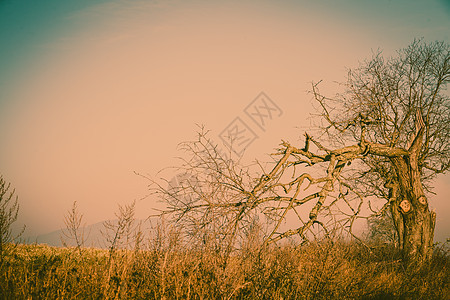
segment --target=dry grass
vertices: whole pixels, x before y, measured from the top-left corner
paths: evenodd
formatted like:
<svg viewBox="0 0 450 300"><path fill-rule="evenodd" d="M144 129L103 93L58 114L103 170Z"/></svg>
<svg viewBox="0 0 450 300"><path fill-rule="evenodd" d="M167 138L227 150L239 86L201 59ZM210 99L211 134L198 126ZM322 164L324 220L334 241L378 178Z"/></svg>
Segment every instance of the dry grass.
<svg viewBox="0 0 450 300"><path fill-rule="evenodd" d="M211 247L189 249L173 243L165 247L148 245L147 250L116 250L111 257L108 250L82 248L81 254L76 248L58 248L41 245L21 245L8 251L0 270L0 299L7 299L446 299L450 293L449 285L450 263L448 255L443 250L436 250L433 260L423 268L407 270L403 267L398 251L388 246L375 246L371 252L356 243L328 242L296 247L291 246L263 248L258 245L247 246L229 256Z"/></svg>

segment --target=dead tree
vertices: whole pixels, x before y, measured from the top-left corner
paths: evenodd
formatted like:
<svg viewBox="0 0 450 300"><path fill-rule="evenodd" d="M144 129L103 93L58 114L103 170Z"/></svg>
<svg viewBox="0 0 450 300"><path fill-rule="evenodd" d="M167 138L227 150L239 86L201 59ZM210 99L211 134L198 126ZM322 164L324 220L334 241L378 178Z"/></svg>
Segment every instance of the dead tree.
<svg viewBox="0 0 450 300"><path fill-rule="evenodd" d="M406 258L417 261L428 259L432 253L433 238L436 214L430 211L428 197L431 191L431 184L436 175L448 170L450 163L449 153L450 119L450 104L446 86L450 79L450 62L449 45L443 42L427 43L417 39L408 47L398 52L396 57L384 58L380 52L370 60L366 61L356 70L349 72L348 80L344 85L344 92L332 98L328 98L320 94L317 85L313 86L313 93L321 108L321 115L326 122L325 131L329 134L328 138L342 145L352 143L354 147L360 147L351 154L361 162L361 167L353 175L350 185L358 189L362 196L375 196L387 200L384 209L390 209L398 235L398 243Z"/></svg>
<svg viewBox="0 0 450 300"><path fill-rule="evenodd" d="M349 73L347 82L342 85L344 91L330 98L321 95L317 84L313 84L312 92L319 105L323 124L320 140L306 133L303 147L297 147L284 140L273 156L273 164L271 168L261 167L258 175L249 168L240 166L238 162L221 154L217 147L201 132L197 141L184 144L184 148L190 155L184 162L182 169L196 179L175 190L159 185L155 189L169 205L164 213L171 213L177 221L191 224L195 228L205 228L212 224L221 229L222 237L233 237L256 217L263 216L268 228L265 237L265 242L276 242L284 238L296 236L306 240L313 227L322 227L326 234L331 226L345 228L351 233L354 223L361 215L363 205L372 197L387 200L382 209L390 209L398 234L399 244L407 261L423 261L431 257L436 214L429 209L428 198L433 178L449 169L450 101L444 89L450 78L449 45L439 42L427 44L421 41L414 41L410 46L398 52L396 57L384 58L381 52ZM284 223L288 215L297 217L298 227L286 229Z"/></svg>

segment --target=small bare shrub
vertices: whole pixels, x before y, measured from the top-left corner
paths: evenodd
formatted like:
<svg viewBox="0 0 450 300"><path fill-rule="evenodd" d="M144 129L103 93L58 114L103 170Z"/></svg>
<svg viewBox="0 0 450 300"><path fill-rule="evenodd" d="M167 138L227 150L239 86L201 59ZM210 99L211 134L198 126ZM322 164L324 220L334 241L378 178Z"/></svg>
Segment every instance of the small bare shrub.
<svg viewBox="0 0 450 300"><path fill-rule="evenodd" d="M10 183L7 183L0 175L0 265L2 264L7 244L14 242L15 240L19 238L25 229L25 227L16 235L13 234L11 225L17 220L19 208L18 200L18 196L15 195L15 190L11 188Z"/></svg>
<svg viewBox="0 0 450 300"><path fill-rule="evenodd" d="M64 219L64 222L66 226L66 229L62 231L63 235L67 238L74 241L77 250L82 257L81 251L87 238L85 235L84 229L85 225L81 228L83 215L79 213L76 202L74 200L72 208L67 214ZM67 244L63 237L61 237L62 242L65 247Z"/></svg>

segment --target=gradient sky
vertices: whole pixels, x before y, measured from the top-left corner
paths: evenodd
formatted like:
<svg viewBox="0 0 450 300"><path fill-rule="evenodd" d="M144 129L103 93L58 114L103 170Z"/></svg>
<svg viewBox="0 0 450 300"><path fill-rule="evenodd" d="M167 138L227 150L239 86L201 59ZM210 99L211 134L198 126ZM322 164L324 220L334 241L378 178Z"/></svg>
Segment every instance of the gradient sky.
<svg viewBox="0 0 450 300"><path fill-rule="evenodd" d="M305 130L310 126L309 113L313 111L311 97L307 92L312 81L345 81L346 67L353 67L379 49L388 55L407 45L415 38L424 37L426 41L450 40L450 6L448 1L413 1L409 0L375 1L241 1L39 0L0 0L0 172L16 189L21 204L19 223L27 225L27 235L41 234L60 228L66 212L75 199L89 224L113 217L118 205L128 203L147 194L147 182L133 173L137 172L154 176L159 169L176 164L177 143L195 138L196 124L203 124L211 130L211 136L219 141L218 134L237 117L254 126L244 113L245 107L263 90L284 112L264 129L252 127L259 138L247 148L246 159L263 158L284 139L297 143ZM450 193L450 175L439 177L436 183L437 195L430 200L438 215L436 238L442 240L450 234L450 221L443 217L450 214L450 203L445 203ZM145 217L159 206L152 197L138 202L138 217Z"/></svg>

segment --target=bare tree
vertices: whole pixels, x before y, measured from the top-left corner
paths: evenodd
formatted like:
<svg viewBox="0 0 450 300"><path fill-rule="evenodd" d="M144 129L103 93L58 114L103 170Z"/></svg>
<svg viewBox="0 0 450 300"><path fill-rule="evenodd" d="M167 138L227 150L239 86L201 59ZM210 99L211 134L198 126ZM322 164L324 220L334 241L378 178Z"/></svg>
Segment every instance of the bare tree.
<svg viewBox="0 0 450 300"><path fill-rule="evenodd" d="M15 194L15 189L11 190L10 183L7 183L0 175L0 265L3 261L4 253L6 244L14 242L15 239L19 238L24 231L25 227L16 235L14 235L11 227L13 223L17 220L18 214L19 209L18 198Z"/></svg>
<svg viewBox="0 0 450 300"><path fill-rule="evenodd" d="M268 172L261 166L262 175L252 176L249 168L242 168L236 162L221 155L214 144L201 133L197 141L184 144L192 158L184 161L183 168L197 177L198 184L187 185L175 192L160 185L156 188L169 205L167 211L174 214L177 220L188 221L202 229L214 220L218 220L225 236L233 236L256 216L264 216L271 227L265 236L265 242L276 242L284 238L297 236L306 241L309 234L321 227L326 235L330 229L344 229L351 233L356 220L362 217L363 205L368 204L375 215L381 212L371 205L370 198L386 199L381 211L389 209L397 231L398 243L403 252L406 261L422 262L431 257L436 214L429 209L428 198L433 178L449 169L450 101L445 89L450 77L449 45L442 42L428 43L418 40L392 57L385 58L380 51L371 59L363 62L358 68L349 72L347 82L342 84L343 92L329 98L320 93L318 84L313 84L312 92L320 107L322 123L322 133L318 139L306 133L304 147L296 147L285 140L273 155L274 161ZM296 217L299 225L295 228L285 228L284 223L289 216Z"/></svg>
<svg viewBox="0 0 450 300"><path fill-rule="evenodd" d="M314 95L322 109L322 116L326 122L325 130L333 140L342 145L353 143L351 154L360 160L359 168L348 182L364 196L372 195L387 200L384 208L390 210L398 235L398 243L407 258L415 260L429 259L432 249L436 214L430 211L428 197L433 180L437 174L446 172L450 165L450 148L449 144L450 128L450 102L446 87L450 79L450 62L449 45L442 42L427 43L416 39L411 45L400 51L396 57L384 58L380 52L355 70L350 72L343 93L332 98L328 98L320 94L316 84L313 88Z"/></svg>
<svg viewBox="0 0 450 300"><path fill-rule="evenodd" d="M108 248L108 256L106 264L107 271L104 275L105 279L103 287L104 299L120 299L122 294L126 294L127 287L126 283L126 279L134 262L135 257L143 240L143 235L141 229L141 222L135 219L135 200L131 204L119 205L119 210L115 214L117 220L108 220L103 222L104 229L101 231ZM135 251L121 251L124 249L132 249Z"/></svg>
<svg viewBox="0 0 450 300"><path fill-rule="evenodd" d="M67 228L61 232L65 237L74 241L76 246L77 251L79 252L80 256L82 256L82 249L86 241L87 237L84 232L85 224L82 224L83 214L80 213L77 207L76 200L73 203L72 209L68 211L64 219L64 222ZM63 237L61 236L62 245L67 246L67 244Z"/></svg>
<svg viewBox="0 0 450 300"><path fill-rule="evenodd" d="M119 205L119 211L115 213L117 220L108 220L103 222L104 230L101 231L105 239L106 245L109 249L110 259L118 249L125 248L132 246L135 241L136 234L138 233L137 229L139 226L136 221L135 216L135 200L131 204Z"/></svg>

